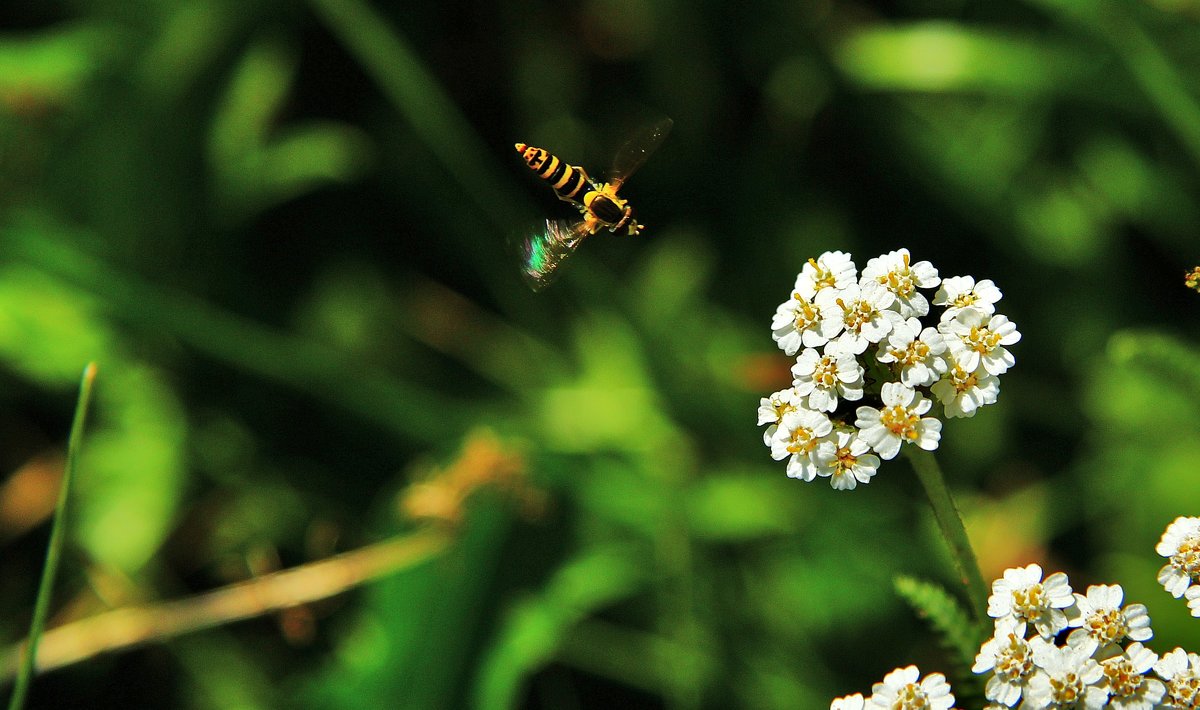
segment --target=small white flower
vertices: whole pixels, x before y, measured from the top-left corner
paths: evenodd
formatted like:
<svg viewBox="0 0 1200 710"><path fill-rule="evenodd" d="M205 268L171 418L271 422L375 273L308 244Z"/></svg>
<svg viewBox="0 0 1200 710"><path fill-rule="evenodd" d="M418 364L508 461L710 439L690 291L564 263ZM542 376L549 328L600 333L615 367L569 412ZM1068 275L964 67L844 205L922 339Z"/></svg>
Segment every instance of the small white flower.
<svg viewBox="0 0 1200 710"><path fill-rule="evenodd" d="M1017 704L1035 669L1032 647L1024 638L1023 629L1018 633L1017 622L1011 617L1005 617L995 622L994 635L983 644L971 670L975 673L992 672L985 686L985 698L1011 707Z"/></svg>
<svg viewBox="0 0 1200 710"><path fill-rule="evenodd" d="M792 387L773 393L768 398L761 398L758 413L758 424L778 424L783 415L798 408L799 404L799 396Z"/></svg>
<svg viewBox="0 0 1200 710"><path fill-rule="evenodd" d="M856 355L863 354L870 343L876 343L885 338L900 319L899 313L888 309L895 303L895 296L877 281L864 279L860 284L852 284L840 290L826 289L818 292L814 302L820 304L832 317L841 320L842 331L837 340L846 352Z"/></svg>
<svg viewBox="0 0 1200 710"><path fill-rule="evenodd" d="M1071 620L1069 625L1082 627L1072 632L1071 637L1082 635L1092 638L1100 649L1117 644L1127 638L1134 641L1148 641L1153 635L1146 607L1142 604L1132 604L1122 608L1123 590L1120 585L1090 585L1086 595L1074 593L1079 616Z"/></svg>
<svg viewBox="0 0 1200 710"><path fill-rule="evenodd" d="M769 447L772 438L783 415L800 407L802 398L797 394L793 388L788 388L771 394L770 397L760 399L760 405L758 411L758 425L769 424L771 425L764 434L764 443Z"/></svg>
<svg viewBox="0 0 1200 710"><path fill-rule="evenodd" d="M932 402L916 391L899 383L883 383L881 397L884 406L880 409L865 407L858 407L856 424L861 431L860 435L885 461L895 457L903 443L915 444L925 450L936 450L939 441L942 423L933 417L921 418L932 407Z"/></svg>
<svg viewBox="0 0 1200 710"><path fill-rule="evenodd" d="M1015 358L1004 346L1014 344L1020 340L1020 334L1006 316L997 314L989 317L977 310L968 308L961 311L953 319L939 323L938 330L943 333L948 350L955 361L967 372L974 372L982 366L990 375L1003 375L1015 362Z"/></svg>
<svg viewBox="0 0 1200 710"><path fill-rule="evenodd" d="M1033 648L1035 662L1039 669L1032 677L1024 694L1025 701L1021 708L1029 707L1036 710L1077 708L1081 710L1095 710L1104 706L1108 697L1108 691L1102 686L1105 676L1098 662L1086 650L1072 647L1057 647L1036 636L1030 643Z"/></svg>
<svg viewBox="0 0 1200 710"><path fill-rule="evenodd" d="M901 383L908 387L928 386L936 382L938 378L947 368L946 360L940 356L947 350L942 335L935 328L929 327L921 329L920 321L915 318L910 319L896 324L884 343L879 346L878 361L885 363L895 363L900 367L899 377Z"/></svg>
<svg viewBox="0 0 1200 710"><path fill-rule="evenodd" d="M771 446L772 459L779 460L790 457L787 467L787 476L794 478L799 478L805 481L811 481L815 478L818 468L827 464L828 459L834 455L834 443L822 439L832 431L832 424L826 414L805 409L797 409L784 415L772 439Z"/></svg>
<svg viewBox="0 0 1200 710"><path fill-rule="evenodd" d="M1200 585L1193 585L1186 590L1184 595L1187 600L1187 605L1193 617L1200 617Z"/></svg>
<svg viewBox="0 0 1200 710"><path fill-rule="evenodd" d="M920 292L918 288L933 288L940 283L937 271L929 261L923 261L910 265L910 255L907 249L901 249L869 260L863 271L862 280L874 280L883 286L894 295L900 315L905 318L926 316L929 311L929 303L925 295Z"/></svg>
<svg viewBox="0 0 1200 710"><path fill-rule="evenodd" d="M1193 583L1200 579L1200 517L1179 517L1167 527L1155 549L1159 555L1168 558L1169 562L1159 572L1157 578L1167 592L1179 599Z"/></svg>
<svg viewBox="0 0 1200 710"><path fill-rule="evenodd" d="M859 692L855 694L834 699L831 703L830 710L863 710L865 701L863 697Z"/></svg>
<svg viewBox="0 0 1200 710"><path fill-rule="evenodd" d="M826 345L822 354L814 348L804 349L791 371L795 379L793 384L796 392L803 397L807 397L807 407L819 411L834 412L839 397L849 401L860 400L863 395L863 369L853 354L841 350L834 341Z"/></svg>
<svg viewBox="0 0 1200 710"><path fill-rule="evenodd" d="M966 308L973 308L988 316L995 312L995 305L1003 295L991 280L987 279L976 282L972 276L958 276L943 279L940 286L933 299L933 304L947 306L939 319L943 321L953 319L958 312Z"/></svg>
<svg viewBox="0 0 1200 710"><path fill-rule="evenodd" d="M930 391L942 404L947 418L973 417L979 407L997 402L999 390L999 380L982 368L970 373L962 368L956 361L950 359L942 377L930 387Z"/></svg>
<svg viewBox="0 0 1200 710"><path fill-rule="evenodd" d="M1163 682L1147 675L1158 660L1158 656L1139 642L1134 642L1128 646L1122 654L1103 660L1100 664L1105 677L1102 686L1109 691L1109 706L1126 710L1153 710L1166 693L1166 687Z"/></svg>
<svg viewBox="0 0 1200 710"><path fill-rule="evenodd" d="M954 705L954 698L949 685L941 673L933 673L921 679L919 669L915 665L896 669L885 676L883 681L873 686L873 693L868 701L870 707L891 710L948 710Z"/></svg>
<svg viewBox="0 0 1200 710"><path fill-rule="evenodd" d="M1161 657L1154 667L1155 673L1166 682L1166 696L1164 700L1164 707L1183 709L1191 709L1200 708L1200 656L1194 653L1187 653L1181 648L1176 648Z"/></svg>
<svg viewBox="0 0 1200 710"><path fill-rule="evenodd" d="M988 601L988 615L997 619L1012 617L1018 624L1023 634L1025 624L1033 624L1042 637L1051 638L1068 625L1069 619L1065 610L1074 606L1075 600L1065 574L1059 572L1052 574L1042 581L1042 569L1036 563L1023 568L1011 568L1005 571L1002 577L994 581L992 587L993 592Z"/></svg>
<svg viewBox="0 0 1200 710"><path fill-rule="evenodd" d="M814 303L793 291L792 298L778 306L772 321L772 337L788 356L794 355L800 347L820 347L838 334L842 327L841 321L834 309Z"/></svg>
<svg viewBox="0 0 1200 710"><path fill-rule="evenodd" d="M815 260L810 258L803 267L797 278L794 289L802 298L811 301L819 291L825 289L840 290L857 282L857 269L850 254L839 251L824 252Z"/></svg>
<svg viewBox="0 0 1200 710"><path fill-rule="evenodd" d="M834 457L828 460L827 464L818 467L818 475L830 478L831 487L838 490L853 490L858 483L869 483L870 479L875 475L880 464L880 459L873 454L869 453L870 449L867 443L861 439L856 429L845 427L837 427L832 434L835 447Z"/></svg>

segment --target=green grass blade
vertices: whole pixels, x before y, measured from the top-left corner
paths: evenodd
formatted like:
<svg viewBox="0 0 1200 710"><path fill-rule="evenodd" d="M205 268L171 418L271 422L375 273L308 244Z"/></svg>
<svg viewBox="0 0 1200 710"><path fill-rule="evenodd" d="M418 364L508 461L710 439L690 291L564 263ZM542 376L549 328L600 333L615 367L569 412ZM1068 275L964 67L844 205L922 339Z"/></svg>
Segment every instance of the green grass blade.
<svg viewBox="0 0 1200 710"><path fill-rule="evenodd" d="M83 428L92 392L97 369L96 363L89 363L83 373L80 390L70 434L66 462L52 524L45 565L39 587L25 652L22 657L9 705L9 710L20 710L23 706L34 669L38 643L48 614L51 593L61 554L65 532L65 518L66 504L78 459L83 435Z"/></svg>

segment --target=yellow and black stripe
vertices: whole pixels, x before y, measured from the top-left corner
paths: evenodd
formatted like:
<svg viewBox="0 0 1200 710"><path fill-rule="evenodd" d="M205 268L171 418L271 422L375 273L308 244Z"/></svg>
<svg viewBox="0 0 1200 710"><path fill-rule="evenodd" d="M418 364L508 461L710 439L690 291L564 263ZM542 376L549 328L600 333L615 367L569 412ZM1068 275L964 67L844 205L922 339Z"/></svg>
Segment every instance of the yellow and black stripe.
<svg viewBox="0 0 1200 710"><path fill-rule="evenodd" d="M522 143L516 143L515 147L529 167L541 178L550 184L561 200L582 203L581 194L592 182L582 167L569 165L544 149L538 148Z"/></svg>

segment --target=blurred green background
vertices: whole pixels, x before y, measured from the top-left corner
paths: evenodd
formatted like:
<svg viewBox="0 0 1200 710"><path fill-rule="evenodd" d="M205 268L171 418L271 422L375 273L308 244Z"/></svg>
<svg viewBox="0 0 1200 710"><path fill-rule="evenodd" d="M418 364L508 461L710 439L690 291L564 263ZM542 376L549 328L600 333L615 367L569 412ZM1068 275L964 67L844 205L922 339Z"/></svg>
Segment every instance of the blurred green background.
<svg viewBox="0 0 1200 710"><path fill-rule="evenodd" d="M1153 545L1170 520L1200 509L1200 295L1183 288L1183 274L1200 260L1200 4L1194 0L840 1L733 3L626 0L571 2L367 2L363 0L13 0L0 6L0 556L0 622L6 643L23 638L31 613L78 374L93 359L101 372L52 625L125 605L181 597L412 530L397 505L399 491L434 467L446 467L480 426L521 455L544 504L531 516L499 495L473 501L449 553L292 615L273 615L97 658L38 678L30 707L333 708L820 708L908 663L948 672L947 655L891 589L900 572L952 584L952 571L906 461L887 462L871 484L848 494L787 479L754 426L758 398L787 384L789 362L770 340L769 320L806 259L836 248L866 259L903 246L943 274L995 279L1023 336L997 405L946 426L939 452L990 581L1006 566L1035 562L1069 574L1075 587L1117 582L1152 611L1155 650L1200 649L1200 627L1156 584ZM644 239L591 238L555 286L535 295L522 283L505 241L545 219L571 215L513 154L513 141L531 142L601 175L630 132L665 115L675 131L624 189L647 227Z"/></svg>

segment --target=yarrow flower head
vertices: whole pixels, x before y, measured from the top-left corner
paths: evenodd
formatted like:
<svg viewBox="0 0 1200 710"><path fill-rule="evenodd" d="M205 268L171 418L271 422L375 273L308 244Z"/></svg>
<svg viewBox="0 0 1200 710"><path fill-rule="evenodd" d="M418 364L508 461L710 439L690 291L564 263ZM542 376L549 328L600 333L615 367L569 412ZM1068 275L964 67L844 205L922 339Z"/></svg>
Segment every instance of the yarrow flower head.
<svg viewBox="0 0 1200 710"><path fill-rule="evenodd" d="M834 457L828 461L827 465L818 468L818 475L831 478L831 486L838 490L849 490L855 488L858 483L868 483L875 474L880 464L879 456L869 453L870 447L861 437L857 429L843 426L836 428L833 435L835 444Z"/></svg>
<svg viewBox="0 0 1200 710"><path fill-rule="evenodd" d="M1168 564L1160 569L1157 578L1167 591L1178 599L1200 579L1200 517L1179 517L1167 527L1155 549L1158 554L1168 559Z"/></svg>
<svg viewBox="0 0 1200 710"><path fill-rule="evenodd" d="M1185 275L1185 285L1189 288L1195 290L1200 291L1200 266L1197 266L1190 272Z"/></svg>
<svg viewBox="0 0 1200 710"><path fill-rule="evenodd" d="M881 344L877 358L880 362L892 364L899 369L899 381L907 387L929 386L935 383L941 373L947 370L947 361L941 356L947 351L942 335L933 327L921 328L920 321L913 317L895 325L885 344Z"/></svg>
<svg viewBox="0 0 1200 710"><path fill-rule="evenodd" d="M1099 662L1105 676L1101 686L1109 692L1109 706L1127 710L1151 710L1156 707L1166 693L1166 687L1163 682L1147 675L1158 661L1158 655L1138 642L1134 642L1127 647L1123 653Z"/></svg>
<svg viewBox="0 0 1200 710"><path fill-rule="evenodd" d="M832 423L823 413L802 409L797 409L784 415L771 441L772 457L777 460L788 459L787 476L809 481L816 477L818 468L827 465L834 454L834 444L826 438L832 430Z"/></svg>
<svg viewBox="0 0 1200 710"><path fill-rule="evenodd" d="M1165 681L1166 691L1163 702L1166 707L1183 709L1200 708L1200 656L1194 653L1189 653L1180 647L1162 655L1154 666L1154 672Z"/></svg>
<svg viewBox="0 0 1200 710"><path fill-rule="evenodd" d="M988 599L988 615L996 619L1010 618L1015 621L1023 634L1026 624L1032 625L1043 638L1051 638L1068 626L1069 618L1064 610L1074 607L1075 599L1065 574L1057 572L1042 580L1042 568L1036 564L1031 564L1024 568L1012 568L1005 571L1002 578L995 581L992 586L993 593Z"/></svg>
<svg viewBox="0 0 1200 710"><path fill-rule="evenodd" d="M1155 708L1200 708L1200 658L1178 649L1162 658L1141 643L1154 636L1144 604L1123 605L1124 593L1120 585L1090 585L1086 594L1072 593L1065 575L1056 572L1043 579L1039 565L1010 569L994 583L987 613L997 619L995 636L983 644L972 671L987 674L986 697L1005 706L1041 710L1045 708L1121 708L1125 710L1151 710Z"/></svg>
<svg viewBox="0 0 1200 710"><path fill-rule="evenodd" d="M923 449L934 450L939 442L942 422L934 417L922 417L933 404L914 390L899 383L885 383L881 395L884 406L878 409L867 407L858 407L856 424L862 431L862 436L883 459L891 459L895 457L903 444L915 444Z"/></svg>
<svg viewBox="0 0 1200 710"><path fill-rule="evenodd" d="M973 372L982 367L989 374L998 376L1003 374L1016 362L1010 352L1003 346L1014 344L1020 340L1020 334L1006 316L998 314L988 317L980 311L972 309L963 309L953 319L939 323L939 330L943 333L947 347L954 361L967 371Z"/></svg>
<svg viewBox="0 0 1200 710"><path fill-rule="evenodd" d="M853 354L844 351L834 342L826 344L821 354L814 348L808 348L800 355L792 369L795 391L805 398L804 403L812 410L831 412L835 410L839 397L848 401L860 400L863 395L863 369Z"/></svg>
<svg viewBox="0 0 1200 710"><path fill-rule="evenodd" d="M934 297L933 304L946 307L941 316L942 320L951 320L962 310L972 308L988 316L995 312L995 303L1001 299L1002 295L1000 291L990 279L985 279L976 283L972 276L958 276L943 279L940 287Z"/></svg>
<svg viewBox="0 0 1200 710"><path fill-rule="evenodd" d="M985 688L985 697L1006 706L1014 706L1021 697L1035 671L1033 646L1024 637L1024 631L1012 617L1006 617L996 621L994 635L983 644L971 670L975 673L992 672Z"/></svg>
<svg viewBox="0 0 1200 710"><path fill-rule="evenodd" d="M864 279L860 284L851 285L840 291L827 290L818 294L815 302L832 312L840 321L841 332L837 341L843 349L855 355L863 354L869 345L883 339L902 318L892 307L896 304L895 295L878 282Z"/></svg>
<svg viewBox="0 0 1200 710"><path fill-rule="evenodd" d="M869 260L863 271L863 278L877 281L895 296L900 314L904 318L927 315L929 311L929 300L917 289L937 287L941 281L936 270L929 261L923 261L910 266L910 255L907 249L901 249Z"/></svg>
<svg viewBox="0 0 1200 710"><path fill-rule="evenodd" d="M775 393L768 397L760 399L760 404L758 412L758 425L770 424L764 435L764 442L769 448L772 439L780 421L785 414L797 410L800 406L800 396L792 387Z"/></svg>
<svg viewBox="0 0 1200 710"><path fill-rule="evenodd" d="M1090 585L1086 595L1074 594L1079 614L1069 622L1069 626L1079 626L1068 638L1068 644L1078 645L1085 636L1102 649L1118 644L1124 640L1147 641L1153 636L1146 607L1142 604L1132 604L1122 608L1123 590L1120 585Z"/></svg>
<svg viewBox="0 0 1200 710"><path fill-rule="evenodd" d="M758 423L767 427L763 438L776 460L788 459L788 476L806 481L826 476L835 489L848 490L873 478L881 459L893 459L906 443L931 451L939 445L943 419L974 416L979 409L998 401L999 379L1015 362L1008 347L1019 341L1020 334L1006 316L995 312L1002 293L992 282L962 275L943 281L930 261L914 261L906 248L870 259L860 274L850 254L838 251L826 252L804 264L786 301L779 305L771 322L772 337L786 355L795 357L792 386L760 400ZM831 426L800 427L800 412L821 413Z"/></svg>
<svg viewBox="0 0 1200 710"><path fill-rule="evenodd" d="M1044 578L1040 566L1035 564L1008 570L993 583L993 594L988 601L988 614L995 619L993 636L982 643L971 671L986 676L984 710L1097 710L1108 707L1124 710L1196 710L1200 709L1200 655L1177 648L1161 657L1141 642L1153 636L1144 604L1123 605L1124 593L1120 585L1089 585L1086 595L1072 592L1065 575L1058 571ZM915 665L890 672L865 702L865 708L948 708L953 702L949 687L938 673L920 679ZM861 696L848 696L835 700L830 710L862 707Z"/></svg>
<svg viewBox="0 0 1200 710"><path fill-rule="evenodd" d="M867 706L871 708L882 708L888 710L948 710L954 705L954 697L944 676L939 673L932 673L922 678L918 669L914 664L905 668L899 668L886 675L883 681L874 685Z"/></svg>
<svg viewBox="0 0 1200 710"><path fill-rule="evenodd" d="M1055 710L1073 708L1095 710L1104 706L1108 698L1108 691L1103 685L1105 676L1102 668L1086 648L1064 646L1059 647L1040 639L1034 639L1034 659L1038 669L1031 678L1024 695L1026 702L1022 705L1039 710L1050 708Z"/></svg>
<svg viewBox="0 0 1200 710"><path fill-rule="evenodd" d="M798 275L793 291L805 300L812 300L820 290L827 288L834 289L843 289L857 281L858 273L850 254L839 251L826 252L816 259L809 259Z"/></svg>

